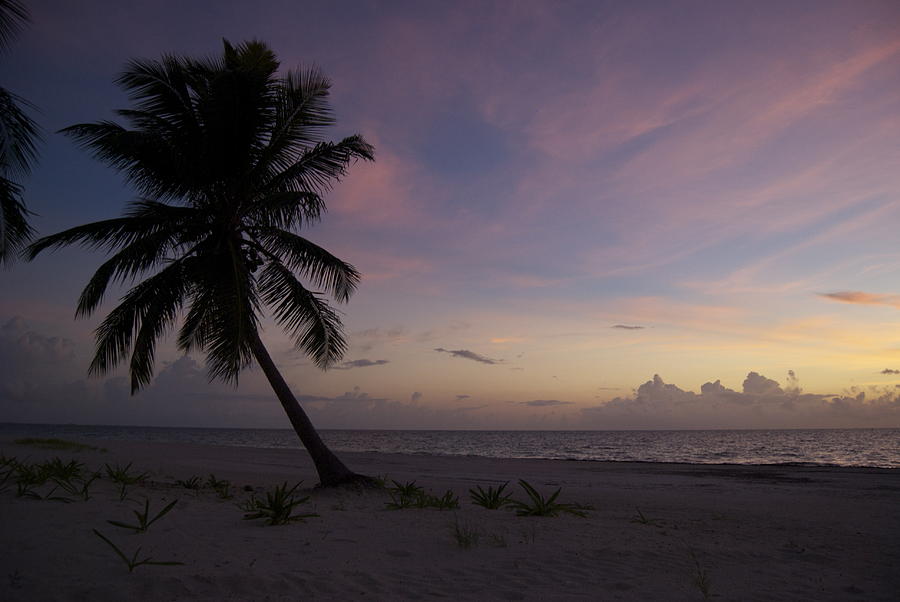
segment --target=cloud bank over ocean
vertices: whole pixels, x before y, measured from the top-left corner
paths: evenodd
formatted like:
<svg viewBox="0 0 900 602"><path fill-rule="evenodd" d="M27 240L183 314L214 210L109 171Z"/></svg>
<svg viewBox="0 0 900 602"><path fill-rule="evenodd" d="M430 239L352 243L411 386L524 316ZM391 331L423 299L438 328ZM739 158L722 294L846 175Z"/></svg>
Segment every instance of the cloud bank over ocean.
<svg viewBox="0 0 900 602"><path fill-rule="evenodd" d="M428 398L418 390L405 399L355 386L340 393L323 393L293 382L296 396L322 428L413 428L662 429L871 427L900 426L900 389L893 385L850 387L839 393L804 392L792 370L782 383L751 370L738 388L729 388L717 380L703 383L697 393L666 382L658 374L635 389L632 394L601 401L581 402L552 398L512 399L491 395L490 390ZM96 379L85 378L86 350L66 338L43 335L18 317L0 326L0 421L177 426L287 427L280 407L259 370L244 372L239 389L209 379L202 363L187 355L161 365L150 387L131 397L125 376ZM359 359L360 367L387 364ZM474 398L477 404L460 405Z"/></svg>

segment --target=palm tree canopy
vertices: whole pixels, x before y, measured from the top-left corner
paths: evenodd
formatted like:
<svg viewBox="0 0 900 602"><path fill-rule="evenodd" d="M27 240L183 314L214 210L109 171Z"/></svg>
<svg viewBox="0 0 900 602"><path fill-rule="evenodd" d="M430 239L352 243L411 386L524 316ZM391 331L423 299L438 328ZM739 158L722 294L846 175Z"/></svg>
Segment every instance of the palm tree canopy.
<svg viewBox="0 0 900 602"><path fill-rule="evenodd" d="M179 349L205 351L210 377L237 383L239 371L249 364L263 306L269 307L275 320L290 334L298 347L324 368L341 357L346 347L340 317L329 305L323 293L346 303L360 279L357 269L296 233L304 226L318 220L325 209L322 197L356 159L373 160L375 150L358 134L335 143L324 140L323 131L334 122L328 99L330 82L317 68L279 74L277 57L263 42L253 41L234 46L225 41L223 55L203 60L174 56L130 62L117 81L131 96L133 108L116 111L127 126L110 121L75 125L62 130L103 161L121 171L142 197L128 204L122 217L79 226L38 240L28 249L31 259L46 248L77 244L113 253L94 274L79 298L76 315L87 316L98 308L110 283L136 282L96 330L97 348L89 371L99 375L128 359L133 393L152 378L155 342L183 316L177 339ZM305 288L298 276L318 290Z"/></svg>
<svg viewBox="0 0 900 602"><path fill-rule="evenodd" d="M29 213L22 199L22 187L15 180L29 174L36 159L36 142L41 137L37 126L22 107L31 106L28 102L0 86L0 262L5 263L11 262L18 252L35 232L27 220ZM28 13L22 4L16 0L0 0L0 51L5 50L11 41L28 20Z"/></svg>

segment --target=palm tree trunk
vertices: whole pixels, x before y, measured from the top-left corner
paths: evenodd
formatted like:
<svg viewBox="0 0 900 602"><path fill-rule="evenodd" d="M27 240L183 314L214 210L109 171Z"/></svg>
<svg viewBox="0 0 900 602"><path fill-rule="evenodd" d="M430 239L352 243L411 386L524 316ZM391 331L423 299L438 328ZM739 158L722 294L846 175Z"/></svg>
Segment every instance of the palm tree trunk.
<svg viewBox="0 0 900 602"><path fill-rule="evenodd" d="M281 403L302 443L312 458L320 479L319 487L329 487L351 483L368 485L375 481L371 478L351 472L344 464L324 443L272 360L258 335L254 334L251 342L253 354Z"/></svg>

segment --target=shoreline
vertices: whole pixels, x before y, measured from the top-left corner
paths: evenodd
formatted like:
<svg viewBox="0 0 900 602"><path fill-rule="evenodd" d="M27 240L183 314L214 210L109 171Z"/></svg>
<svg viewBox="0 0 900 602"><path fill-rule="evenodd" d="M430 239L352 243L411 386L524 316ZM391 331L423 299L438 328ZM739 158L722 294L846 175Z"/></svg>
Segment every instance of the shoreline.
<svg viewBox="0 0 900 602"><path fill-rule="evenodd" d="M0 452L32 462L69 457L98 470L108 463L150 473L122 502L105 475L92 486L91 500L65 503L16 497L14 487L0 493L0 528L6 544L0 552L0 569L11 578L0 587L0 598L11 600L179 600L416 599L438 597L466 600L703 600L702 582L711 598L726 600L893 600L900 586L900 519L895 511L900 497L900 470L857 467L804 467L545 460L350 452L339 454L353 470L403 483L413 481L438 497L448 490L461 501L458 510L386 509L391 498L386 491L315 490L315 471L303 450L116 441L83 440L108 449L72 452L39 449L0 438ZM471 503L468 489L503 485L518 499L525 497L517 479L526 480L545 496L561 487L560 502L593 506L586 516L520 517L510 510L487 510ZM245 520L235 504L248 498L247 486L261 497L275 485L303 481L297 495L311 497L298 511L319 513L303 522L271 527ZM177 499L175 507L144 534L129 533L108 524L107 520L132 521L146 498L152 513ZM96 528L129 554L137 548L157 560L184 562L177 566L139 566L132 573L91 530ZM220 500L211 489L187 490L176 482L210 475L233 482L235 499ZM478 541L465 549L458 539L460 528Z"/></svg>

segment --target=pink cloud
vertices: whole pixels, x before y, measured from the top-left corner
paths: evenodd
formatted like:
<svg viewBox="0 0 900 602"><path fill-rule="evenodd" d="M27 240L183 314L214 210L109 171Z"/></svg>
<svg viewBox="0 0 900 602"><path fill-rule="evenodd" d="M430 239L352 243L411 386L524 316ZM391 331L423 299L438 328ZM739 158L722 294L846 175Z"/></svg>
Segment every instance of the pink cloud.
<svg viewBox="0 0 900 602"><path fill-rule="evenodd" d="M895 295L875 294L858 291L840 291L831 293L820 293L819 296L830 300L847 303L870 305L882 305L896 308L900 308L900 295Z"/></svg>

